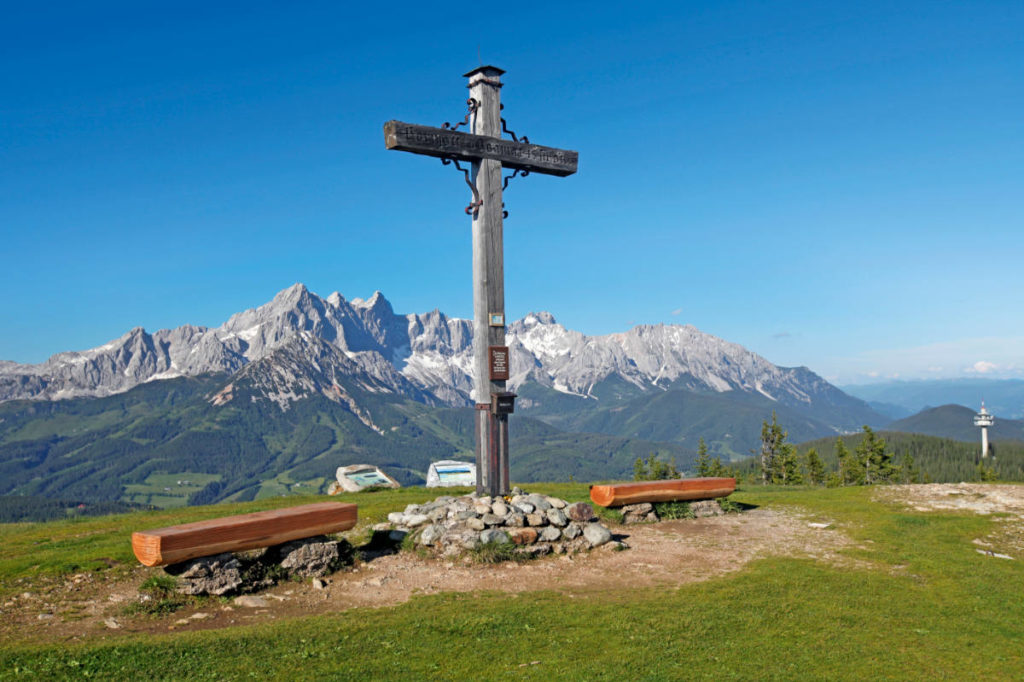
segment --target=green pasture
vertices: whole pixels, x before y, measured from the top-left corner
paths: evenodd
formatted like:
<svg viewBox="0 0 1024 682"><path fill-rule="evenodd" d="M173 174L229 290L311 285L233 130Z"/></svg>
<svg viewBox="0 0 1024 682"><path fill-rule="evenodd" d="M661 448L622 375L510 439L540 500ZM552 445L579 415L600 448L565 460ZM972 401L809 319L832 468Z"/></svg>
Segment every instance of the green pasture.
<svg viewBox="0 0 1024 682"><path fill-rule="evenodd" d="M166 473L152 473L141 484L125 484L122 499L126 502L154 506L161 509L185 506L190 495L201 490L207 483L222 479L221 474L209 474L192 472Z"/></svg>
<svg viewBox="0 0 1024 682"><path fill-rule="evenodd" d="M873 488L740 490L732 498L748 505L799 508L814 520L826 520L855 541L842 567L808 559L759 559L740 572L672 589L632 588L626 576L619 590L566 594L553 592L450 594L416 597L406 604L222 630L149 636L113 635L97 640L54 646L0 646L0 677L7 679L265 679L416 680L433 679L627 680L902 679L1024 679L1024 599L1019 598L1024 572L1020 560L1004 560L979 554L971 540L985 536L1003 522L989 517L957 513L916 513L872 500ZM97 555L129 561L126 530L309 501L292 497L213 507L177 509L107 518L0 526L0 575L6 591L13 580L37 581L69 569L63 561L94 569ZM388 512L435 496L433 491L407 489L344 496L360 503L361 526L349 533L355 538ZM534 485L530 488L577 500L586 497L586 485Z"/></svg>

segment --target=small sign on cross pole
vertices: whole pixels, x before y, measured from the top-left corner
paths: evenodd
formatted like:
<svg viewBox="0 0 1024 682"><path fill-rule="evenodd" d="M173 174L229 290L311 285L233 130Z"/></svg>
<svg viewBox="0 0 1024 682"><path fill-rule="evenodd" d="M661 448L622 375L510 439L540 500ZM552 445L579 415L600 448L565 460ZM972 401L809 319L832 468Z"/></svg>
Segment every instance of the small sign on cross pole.
<svg viewBox="0 0 1024 682"><path fill-rule="evenodd" d="M577 172L578 152L531 144L525 136L520 138L510 131L501 115L500 93L503 70L492 66L481 66L463 75L469 79L468 113L462 122L437 128L392 120L384 124L386 148L440 158L445 165L453 164L463 172L473 198L466 210L472 217L474 315L474 383L477 489L479 494L502 495L509 493L508 417L513 411L514 394L506 391L506 383L511 373L509 352L505 345L503 247L503 189L511 177L536 173L565 177ZM513 169L511 176L502 177L502 168ZM462 169L459 161L471 163L471 169ZM465 124L465 131L456 130Z"/></svg>

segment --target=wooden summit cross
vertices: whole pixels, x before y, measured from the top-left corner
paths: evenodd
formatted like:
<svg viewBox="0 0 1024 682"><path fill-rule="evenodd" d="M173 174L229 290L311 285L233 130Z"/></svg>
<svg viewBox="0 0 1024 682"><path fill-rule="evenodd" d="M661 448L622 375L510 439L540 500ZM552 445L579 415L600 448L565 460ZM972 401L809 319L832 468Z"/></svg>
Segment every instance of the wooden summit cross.
<svg viewBox="0 0 1024 682"><path fill-rule="evenodd" d="M518 138L508 129L500 112L500 77L505 71L492 66L481 66L464 75L469 79L468 113L463 121L452 126L446 122L440 129L390 120L384 126L386 148L439 157L445 165L453 164L465 174L474 199L465 211L472 216L474 319L474 383L477 492L481 494L500 495L509 493L508 417L513 411L515 395L506 391L506 382L510 377L509 351L505 343L503 252L503 189L511 177L533 173L566 176L576 173L578 152L530 144L526 137ZM502 168L515 171L503 180ZM471 169L462 169L460 161L471 162ZM468 132L456 131L460 125L467 125ZM511 136L511 140L501 138L503 131Z"/></svg>

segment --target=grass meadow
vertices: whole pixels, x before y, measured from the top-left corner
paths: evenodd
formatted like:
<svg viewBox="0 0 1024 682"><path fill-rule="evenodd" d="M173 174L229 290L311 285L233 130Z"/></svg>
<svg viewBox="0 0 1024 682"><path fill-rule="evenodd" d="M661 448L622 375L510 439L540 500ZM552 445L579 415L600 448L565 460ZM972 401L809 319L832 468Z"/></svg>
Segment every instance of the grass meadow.
<svg viewBox="0 0 1024 682"><path fill-rule="evenodd" d="M1020 562L979 555L971 541L991 533L999 518L957 513L915 513L873 500L870 488L816 489L747 488L736 492L732 499L753 506L797 507L827 519L857 542L844 552L842 566L806 559L758 559L739 572L671 589L632 588L625 579L620 589L574 594L552 592L447 594L416 597L395 607L361 609L229 629L150 635L110 635L76 644L0 646L0 679L331 679L722 680L809 679L1024 679L1024 570ZM64 573L87 570L112 576L132 563L127 531L311 501L289 496L214 507L184 508L101 518L0 526L0 597ZM350 533L359 535L389 512L434 497L434 491L411 488L342 497L360 503L360 525ZM531 489L573 499L586 499L586 486L578 484L533 484Z"/></svg>

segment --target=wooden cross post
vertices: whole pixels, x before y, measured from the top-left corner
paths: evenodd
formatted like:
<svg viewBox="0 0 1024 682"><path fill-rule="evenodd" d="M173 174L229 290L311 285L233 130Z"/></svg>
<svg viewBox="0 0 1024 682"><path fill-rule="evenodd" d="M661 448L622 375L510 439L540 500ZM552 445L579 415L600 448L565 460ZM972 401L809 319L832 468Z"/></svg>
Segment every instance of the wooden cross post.
<svg viewBox="0 0 1024 682"><path fill-rule="evenodd" d="M386 148L441 158L446 165L451 163L464 172L473 194L473 200L466 212L472 215L474 319L474 381L477 493L495 496L509 493L508 417L513 411L515 395L506 391L506 383L509 378L509 351L505 343L503 248L503 168L510 168L517 174L539 173L566 177L576 172L578 152L530 144L526 138L519 139L507 129L501 116L500 91L502 70L492 66L482 66L465 74L469 81L469 113L463 123L439 128L389 121L384 126ZM471 162L471 169L461 169L460 161ZM469 132L455 131L462 124L468 124ZM503 130L511 135L511 140L501 138Z"/></svg>

